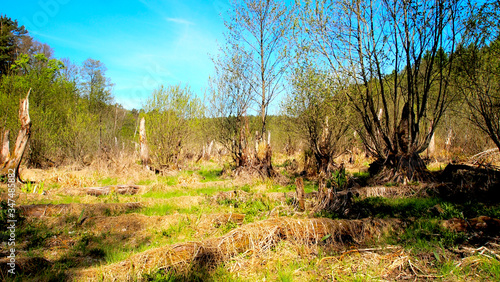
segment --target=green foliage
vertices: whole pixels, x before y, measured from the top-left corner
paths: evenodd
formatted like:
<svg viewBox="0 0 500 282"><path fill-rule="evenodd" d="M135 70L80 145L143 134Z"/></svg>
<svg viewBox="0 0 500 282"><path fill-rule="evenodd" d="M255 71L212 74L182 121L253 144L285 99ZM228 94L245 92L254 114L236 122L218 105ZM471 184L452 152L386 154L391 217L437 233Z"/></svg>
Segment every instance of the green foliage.
<svg viewBox="0 0 500 282"><path fill-rule="evenodd" d="M464 242L466 238L464 234L455 232L445 228L441 224L439 220L420 219L410 223L404 230L402 233L397 234L393 234L393 238L397 238L395 243L401 244L409 248L414 248L418 250L434 251L438 247L451 247Z"/></svg>
<svg viewBox="0 0 500 282"><path fill-rule="evenodd" d="M221 229L222 233L223 234L224 234L238 227L238 226L235 222L231 221L229 221L224 224L218 227Z"/></svg>
<svg viewBox="0 0 500 282"><path fill-rule="evenodd" d="M118 184L118 179L116 178L107 177L105 178L98 181L98 182L101 186L116 185Z"/></svg>
<svg viewBox="0 0 500 282"><path fill-rule="evenodd" d="M500 38L496 37L484 38L482 34L481 39L488 42L483 46L477 45L477 42L473 42L466 47L462 47L457 51L458 63L456 70L455 84L461 95L462 99L468 106L468 112L461 108L457 112L471 121L478 129L487 134L497 147L500 148L500 63L499 55L500 53Z"/></svg>
<svg viewBox="0 0 500 282"><path fill-rule="evenodd" d="M336 189L340 190L344 190L346 188L348 181L348 179L346 175L345 168L342 166L341 168L332 172L332 177L327 182L327 188L331 188L332 186Z"/></svg>
<svg viewBox="0 0 500 282"><path fill-rule="evenodd" d="M321 170L326 172L328 166L339 153L349 139L346 133L349 127L349 111L347 107L347 98L343 92L341 87L337 82L330 78L329 74L316 68L311 61L309 62L306 55L305 62L301 64L295 69L291 78L292 92L282 105L285 114L289 119L289 126L296 135L308 144L308 149L314 157L315 166L317 170Z"/></svg>
<svg viewBox="0 0 500 282"><path fill-rule="evenodd" d="M24 26L19 26L17 20L13 20L5 15L1 15L0 18L0 59L0 75L5 75L8 71L11 65L16 59L22 40L22 38L26 36L27 32Z"/></svg>
<svg viewBox="0 0 500 282"><path fill-rule="evenodd" d="M144 106L145 111L147 138L150 149L150 155L154 163L161 166L167 166L176 163L178 159L182 149L192 133L192 126L198 122L201 115L202 105L188 86L183 87L179 84L174 86L161 87L155 90Z"/></svg>
<svg viewBox="0 0 500 282"><path fill-rule="evenodd" d="M28 193L34 193L43 194L44 192L45 186L44 182L38 183L40 184L35 184L31 182L27 182L27 183L21 186L20 188L21 192Z"/></svg>

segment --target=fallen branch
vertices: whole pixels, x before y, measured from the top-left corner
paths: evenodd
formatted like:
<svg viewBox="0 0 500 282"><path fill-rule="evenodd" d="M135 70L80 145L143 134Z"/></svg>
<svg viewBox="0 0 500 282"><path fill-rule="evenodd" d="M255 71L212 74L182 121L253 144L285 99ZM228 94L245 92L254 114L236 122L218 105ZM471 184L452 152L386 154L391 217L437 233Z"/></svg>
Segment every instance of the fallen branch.
<svg viewBox="0 0 500 282"><path fill-rule="evenodd" d="M115 193L125 195L134 195L138 193L143 187L144 186L136 185L109 185L111 186L97 187L89 187L85 188L86 190L86 194L89 195L97 196L108 195L112 193Z"/></svg>
<svg viewBox="0 0 500 282"><path fill-rule="evenodd" d="M499 149L497 148L491 148L493 149L489 149L474 155L469 158L469 160L474 160L481 157L498 152L499 152Z"/></svg>

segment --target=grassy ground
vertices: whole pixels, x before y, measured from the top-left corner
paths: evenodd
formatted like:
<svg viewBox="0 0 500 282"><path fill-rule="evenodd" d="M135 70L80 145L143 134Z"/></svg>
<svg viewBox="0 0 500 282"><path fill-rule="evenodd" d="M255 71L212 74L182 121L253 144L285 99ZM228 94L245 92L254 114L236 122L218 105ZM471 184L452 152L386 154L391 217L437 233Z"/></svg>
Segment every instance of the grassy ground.
<svg viewBox="0 0 500 282"><path fill-rule="evenodd" d="M313 218L347 219L346 224L362 218L378 219L393 224L395 228L371 234L364 242L354 240L354 235L331 240L336 234L327 234L315 241L296 241L279 234L264 246L248 248L217 259L201 258L178 265L135 270L131 280L161 281L307 281L315 280L356 281L405 280L473 281L500 281L500 240L494 228L457 232L443 224L453 219L469 219L481 216L500 218L500 206L497 202L455 201L426 192L427 186L417 183L402 187L390 183L381 187L368 187L365 194L355 196L348 213L311 212L315 198L308 198L305 213L298 210L293 197L295 189L293 178L285 185L250 177L227 178L222 175L222 168L212 161L188 166L182 171L173 171L167 175L155 175L145 171L133 163L126 166L103 165L90 168L69 167L47 170L21 170L23 177L36 182L31 184L18 185L16 196L18 226L16 230L16 276L8 276L6 262L2 261L2 280L35 281L87 280L86 276L79 276L74 273L97 273L96 280L109 280L107 272L137 256L152 253L151 258L161 258L161 252L156 251L169 246L186 246L194 242L206 244L238 232L241 228L270 219L292 219L305 220ZM98 197L84 194L85 187L113 185L130 184L143 185L144 189L137 195L112 194ZM6 229L7 207L3 202L0 221L2 225L1 240L6 243L10 234ZM364 184L367 175L359 165L349 175ZM305 179L305 193L317 192L317 182L313 179ZM292 176L285 165L277 165L282 174ZM9 255L9 247L4 243L1 248L2 257ZM7 186L2 185L2 201L7 199ZM409 193L387 193L395 190Z"/></svg>

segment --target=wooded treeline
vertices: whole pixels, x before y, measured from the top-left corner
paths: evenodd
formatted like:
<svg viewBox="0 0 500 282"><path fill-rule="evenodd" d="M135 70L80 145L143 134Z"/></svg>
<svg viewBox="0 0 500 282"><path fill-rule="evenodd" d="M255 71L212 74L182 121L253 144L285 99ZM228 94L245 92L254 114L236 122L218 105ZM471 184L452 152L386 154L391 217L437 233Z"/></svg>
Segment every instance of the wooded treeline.
<svg viewBox="0 0 500 282"><path fill-rule="evenodd" d="M50 46L36 41L14 20L2 15L0 41L0 111L2 133L8 130L11 142L20 123L17 118L18 104L31 87L30 112L33 123L26 159L29 165L38 166L76 161L87 163L104 155L137 151L139 118L145 117L150 161L158 167L176 166L181 158L199 158L213 151L229 156L234 167L254 167L272 177L271 151L290 154L301 148L316 172L330 172L336 156L357 147L376 160L371 167L371 172L391 181L426 178L426 170L422 158L429 153L429 145L436 141L439 155L442 150L451 157L472 155L496 145L500 149L500 70L499 1L398 1L394 0L372 1L350 0L281 2L268 0L245 0L232 3L232 10L223 15L227 31L219 52L213 59L215 70L209 81L205 100L200 100L187 84L165 85L154 91L141 110L127 110L113 101L112 88L104 63L90 58L81 64L54 57ZM272 108L280 114L271 116Z"/></svg>
<svg viewBox="0 0 500 282"><path fill-rule="evenodd" d="M0 18L2 27L0 41L2 45L0 58L1 62L0 99L0 126L2 133L8 130L11 143L16 138L15 134L19 128L18 112L20 99L25 97L27 92L31 89L29 100L30 106L30 114L32 121L31 136L25 156L28 164L34 167L53 164L62 164L69 161L91 162L94 156L113 150L132 147L129 141L134 132L138 111L129 111L113 102L112 85L106 74L106 66L101 62L90 58L79 64L72 62L68 58L60 59L54 58L52 49L48 45L37 41L30 37L24 27L6 16Z"/></svg>

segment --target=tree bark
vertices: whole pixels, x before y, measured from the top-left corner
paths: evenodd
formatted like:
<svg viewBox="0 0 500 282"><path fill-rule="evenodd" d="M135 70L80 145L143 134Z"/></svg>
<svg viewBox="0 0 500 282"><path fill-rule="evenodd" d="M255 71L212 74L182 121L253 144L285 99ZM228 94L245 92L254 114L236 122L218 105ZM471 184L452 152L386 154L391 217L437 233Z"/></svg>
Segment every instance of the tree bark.
<svg viewBox="0 0 500 282"><path fill-rule="evenodd" d="M8 174L12 174L12 170L15 174L17 180L22 181L19 175L19 168L21 161L23 155L31 133L31 122L29 114L29 102L28 100L31 89L30 89L27 94L26 98L21 100L20 104L19 113L19 117L21 124L21 128L18 134L13 152L9 155L10 151L8 137L8 130L4 134L4 138L2 146L1 155L1 167L0 175L4 176Z"/></svg>
<svg viewBox="0 0 500 282"><path fill-rule="evenodd" d="M300 211L304 211L305 209L305 203L304 196L305 194L303 180L300 176L299 178L297 178L295 182L296 184L296 197L299 205L299 209Z"/></svg>
<svg viewBox="0 0 500 282"><path fill-rule="evenodd" d="M140 157L142 164L145 168L149 170L149 152L147 144L146 136L145 119L146 118L142 117L140 123L140 137L139 135L140 143Z"/></svg>
<svg viewBox="0 0 500 282"><path fill-rule="evenodd" d="M10 131L9 130L5 130L4 135L2 141L2 147L0 153L0 163L2 163L2 164L7 160L8 160L10 156L9 147L9 135Z"/></svg>

